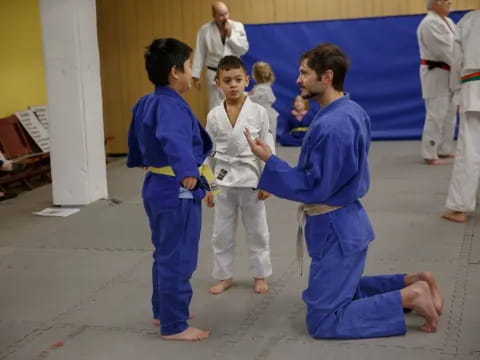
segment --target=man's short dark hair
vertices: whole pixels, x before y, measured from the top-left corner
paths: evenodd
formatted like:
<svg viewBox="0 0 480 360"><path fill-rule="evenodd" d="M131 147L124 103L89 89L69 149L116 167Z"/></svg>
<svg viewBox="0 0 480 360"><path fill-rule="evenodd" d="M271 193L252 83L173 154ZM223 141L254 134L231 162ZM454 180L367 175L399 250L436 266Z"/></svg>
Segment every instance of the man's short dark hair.
<svg viewBox="0 0 480 360"><path fill-rule="evenodd" d="M169 84L169 75L171 70L174 66L181 71L184 72L184 63L190 57L192 50L189 46L178 40L173 38L162 38L153 40L151 44L147 46L144 56L145 58L145 67L150 81L155 85L164 86Z"/></svg>
<svg viewBox="0 0 480 360"><path fill-rule="evenodd" d="M240 68L244 70L245 74L247 74L247 70L245 65L242 60L238 57L233 55L230 55L223 57L219 62L217 66L217 73L216 77L218 78L218 76L221 70L225 70L227 71L231 69L236 69Z"/></svg>
<svg viewBox="0 0 480 360"><path fill-rule="evenodd" d="M314 70L319 80L323 74L328 70L332 70L334 74L332 84L333 88L338 91L343 91L343 84L349 65L348 57L342 52L340 48L333 44L327 43L319 45L303 54L300 59L300 61L306 60L308 67Z"/></svg>

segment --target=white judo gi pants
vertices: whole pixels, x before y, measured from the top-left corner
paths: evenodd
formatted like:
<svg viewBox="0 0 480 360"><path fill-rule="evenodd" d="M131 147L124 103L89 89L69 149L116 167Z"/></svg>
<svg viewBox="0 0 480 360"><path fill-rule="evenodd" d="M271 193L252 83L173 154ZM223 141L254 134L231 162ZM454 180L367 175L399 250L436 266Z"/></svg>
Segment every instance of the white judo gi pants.
<svg viewBox="0 0 480 360"><path fill-rule="evenodd" d="M422 157L425 159L438 159L438 155L446 155L453 154L454 140L454 134L456 122L456 106L453 104L451 96L445 96L425 99L426 114L424 127L422 137Z"/></svg>
<svg viewBox="0 0 480 360"><path fill-rule="evenodd" d="M220 105L224 98L223 94L222 93L218 87L217 87L215 79L216 75L216 72L212 70L207 68L206 73L206 77L208 96L209 106L209 110L210 110L216 106Z"/></svg>
<svg viewBox="0 0 480 360"><path fill-rule="evenodd" d="M213 234L212 238L214 258L213 277L218 280L233 278L235 247L235 236L239 209L241 211L242 221L245 228L248 254L249 268L250 273L253 277L260 278L264 278L272 275L272 268L270 259L269 238L269 233L266 214L265 202L258 199L258 191L249 188L227 187L221 186L221 190L215 199L215 205Z"/></svg>
<svg viewBox="0 0 480 360"><path fill-rule="evenodd" d="M480 112L474 111L460 113L460 127L453 171L446 203L446 207L451 210L465 212L473 212L476 207L476 202L480 173Z"/></svg>

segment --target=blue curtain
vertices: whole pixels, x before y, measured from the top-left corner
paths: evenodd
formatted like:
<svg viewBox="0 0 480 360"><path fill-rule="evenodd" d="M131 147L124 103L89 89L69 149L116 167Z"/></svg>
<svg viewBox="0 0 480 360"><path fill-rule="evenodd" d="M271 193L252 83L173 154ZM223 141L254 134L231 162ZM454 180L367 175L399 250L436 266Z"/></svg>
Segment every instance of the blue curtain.
<svg viewBox="0 0 480 360"><path fill-rule="evenodd" d="M274 106L281 114L287 114L291 109L294 97L299 93L296 83L300 56L306 51L320 43L327 42L334 43L344 50L350 59L351 66L346 78L345 89L353 99L366 109L372 120L372 134L374 139L418 139L422 132L425 112L421 92L419 76L419 53L416 35L416 29L424 15L399 16L327 21L246 25L246 30L250 45L250 49L243 59L249 70L256 61L266 61L271 65L277 77L273 87L277 100ZM456 23L466 12L451 12L450 16ZM285 129L280 118L278 132L280 136Z"/></svg>

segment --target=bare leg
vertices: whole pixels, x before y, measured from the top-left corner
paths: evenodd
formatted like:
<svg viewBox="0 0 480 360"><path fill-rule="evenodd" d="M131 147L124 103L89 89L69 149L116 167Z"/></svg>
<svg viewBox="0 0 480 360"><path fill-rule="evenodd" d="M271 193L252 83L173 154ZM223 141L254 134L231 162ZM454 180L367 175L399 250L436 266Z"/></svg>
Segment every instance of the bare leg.
<svg viewBox="0 0 480 360"><path fill-rule="evenodd" d="M466 220L466 214L465 212L455 211L448 211L443 214L442 213L442 218L446 219L447 220L459 223L464 223Z"/></svg>
<svg viewBox="0 0 480 360"><path fill-rule="evenodd" d="M227 290L231 287L233 283L233 279L231 278L229 279L221 280L216 284L209 289L209 293L216 295L222 293Z"/></svg>
<svg viewBox="0 0 480 360"><path fill-rule="evenodd" d="M198 341L206 339L209 335L209 331L204 330L192 327L188 327L187 329L180 333L175 334L171 335L166 335L162 336L163 340L185 341Z"/></svg>
<svg viewBox="0 0 480 360"><path fill-rule="evenodd" d="M418 281L411 285L406 287L400 291L403 307L415 310L417 313L425 319L425 323L421 326L421 330L425 332L436 332L439 319L437 312L434 305L429 284L425 281Z"/></svg>
<svg viewBox="0 0 480 360"><path fill-rule="evenodd" d="M443 310L444 300L439 288L436 280L432 272L428 271L423 272L407 275L406 275L404 280L405 282L405 286L409 286L413 284L418 281L423 281L427 282L431 291L432 299L436 310L439 315L441 315Z"/></svg>
<svg viewBox="0 0 480 360"><path fill-rule="evenodd" d="M424 159L424 160L427 165L444 165L447 163L443 160L439 159Z"/></svg>
<svg viewBox="0 0 480 360"><path fill-rule="evenodd" d="M254 292L258 294L263 294L268 292L269 288L267 281L263 278L254 278Z"/></svg>

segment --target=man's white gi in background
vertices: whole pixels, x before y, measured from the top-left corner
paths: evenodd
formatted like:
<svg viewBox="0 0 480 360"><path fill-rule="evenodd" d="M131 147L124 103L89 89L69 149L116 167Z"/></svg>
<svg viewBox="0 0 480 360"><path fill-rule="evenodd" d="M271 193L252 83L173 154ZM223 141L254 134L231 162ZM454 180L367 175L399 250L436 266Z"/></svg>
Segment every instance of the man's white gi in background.
<svg viewBox="0 0 480 360"><path fill-rule="evenodd" d="M460 121L460 128L454 167L446 203L446 207L451 210L463 212L473 212L476 207L476 200L480 174L480 10L476 10L465 15L458 24L454 45L454 58L453 62L451 84L459 103Z"/></svg>
<svg viewBox="0 0 480 360"><path fill-rule="evenodd" d="M433 160L438 159L438 155L449 155L453 153L453 141L456 119L456 108L452 101L452 95L449 84L450 72L447 67L437 67L429 69L429 65L424 64L425 60L445 63L451 66L453 42L455 30L455 25L452 20L446 17L444 21L441 16L433 11L429 11L420 24L417 30L417 35L421 58L420 75L422 90L422 95L425 100L426 115L422 139L422 157L427 160Z"/></svg>
<svg viewBox="0 0 480 360"><path fill-rule="evenodd" d="M214 255L213 277L218 280L233 278L235 245L235 236L239 209L241 211L242 221L245 228L250 272L254 278L264 278L270 276L272 272L272 268L270 260L269 237L265 205L264 200L258 200L258 192L257 187L264 164L251 151L243 132L247 127L254 138L259 138L266 142L274 149L274 142L270 132L268 115L266 111L261 105L253 103L247 96L234 126L232 127L223 102L211 110L208 115L206 128L214 144L214 152L209 161L221 190L215 199L215 210L212 240Z"/></svg>
<svg viewBox="0 0 480 360"><path fill-rule="evenodd" d="M216 72L218 63L223 56L234 55L239 57L248 51L249 45L244 27L242 23L228 19L228 21L232 28L230 36L225 39L225 43L223 43L219 29L214 21L202 25L197 34L196 45L193 58L192 73L192 77L200 79L201 73L204 66L206 66L206 79L210 109L220 104L223 99L223 95L220 92L215 83Z"/></svg>

